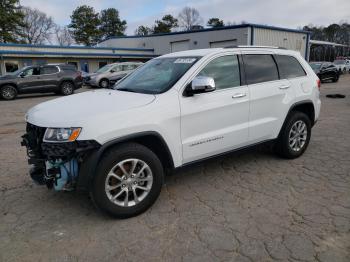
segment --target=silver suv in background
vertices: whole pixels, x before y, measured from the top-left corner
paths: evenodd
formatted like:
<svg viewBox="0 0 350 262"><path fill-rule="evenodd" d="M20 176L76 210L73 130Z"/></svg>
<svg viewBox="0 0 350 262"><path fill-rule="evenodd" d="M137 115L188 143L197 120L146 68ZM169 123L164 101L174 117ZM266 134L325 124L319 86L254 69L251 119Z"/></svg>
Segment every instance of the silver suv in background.
<svg viewBox="0 0 350 262"><path fill-rule="evenodd" d="M107 88L125 76L130 73L143 64L142 62L123 62L121 63L114 63L106 65L99 69L94 73L88 75L84 77L84 84L91 86L105 88Z"/></svg>

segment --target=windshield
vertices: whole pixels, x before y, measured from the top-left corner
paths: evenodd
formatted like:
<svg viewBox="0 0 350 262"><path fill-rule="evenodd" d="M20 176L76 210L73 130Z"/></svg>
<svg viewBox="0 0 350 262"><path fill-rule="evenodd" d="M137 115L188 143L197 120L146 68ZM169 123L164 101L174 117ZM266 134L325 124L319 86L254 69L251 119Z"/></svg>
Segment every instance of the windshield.
<svg viewBox="0 0 350 262"><path fill-rule="evenodd" d="M28 68L28 66L26 67L24 67L13 72L7 73L7 75L13 75L14 76L20 74L20 73Z"/></svg>
<svg viewBox="0 0 350 262"><path fill-rule="evenodd" d="M132 92L135 92L151 94L157 94L162 93L170 89L187 71L198 59L198 57L171 57L167 58L157 58L150 61L129 75L121 81L115 85L114 89Z"/></svg>
<svg viewBox="0 0 350 262"><path fill-rule="evenodd" d="M103 73L108 71L115 65L113 64L108 64L110 65L106 65L97 70L95 73Z"/></svg>
<svg viewBox="0 0 350 262"><path fill-rule="evenodd" d="M322 64L323 63L310 63L311 68L314 70L320 69L320 68Z"/></svg>
<svg viewBox="0 0 350 262"><path fill-rule="evenodd" d="M333 63L337 65L344 64L345 64L345 60L335 60Z"/></svg>

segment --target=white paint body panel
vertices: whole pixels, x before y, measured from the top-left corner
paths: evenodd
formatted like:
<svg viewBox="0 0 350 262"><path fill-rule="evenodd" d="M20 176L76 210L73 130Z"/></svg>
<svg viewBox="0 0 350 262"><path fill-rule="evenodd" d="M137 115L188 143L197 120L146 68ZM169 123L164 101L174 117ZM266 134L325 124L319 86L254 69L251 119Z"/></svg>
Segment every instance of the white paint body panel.
<svg viewBox="0 0 350 262"><path fill-rule="evenodd" d="M169 54L165 57L202 56L200 60L186 72L172 88L164 93L156 95L141 94L114 90L100 90L82 93L45 102L36 106L29 110L26 117L28 122L41 127L83 127L77 140L95 140L101 144L128 135L142 132L153 131L158 133L168 145L175 167L197 160L266 140L267 139L276 139L290 107L300 101L312 101L315 108L315 121L319 116L320 106L319 93L316 83L317 77L304 59L297 52L277 49L247 48L225 49L217 49L195 50ZM253 52L266 52L291 55L297 58L307 72L307 76L288 80L284 79L255 85L234 87L187 97L183 96L183 91L185 87L208 62L219 56ZM233 98L236 93L242 93L246 95L234 100ZM283 85L291 85L286 89L279 89Z"/></svg>

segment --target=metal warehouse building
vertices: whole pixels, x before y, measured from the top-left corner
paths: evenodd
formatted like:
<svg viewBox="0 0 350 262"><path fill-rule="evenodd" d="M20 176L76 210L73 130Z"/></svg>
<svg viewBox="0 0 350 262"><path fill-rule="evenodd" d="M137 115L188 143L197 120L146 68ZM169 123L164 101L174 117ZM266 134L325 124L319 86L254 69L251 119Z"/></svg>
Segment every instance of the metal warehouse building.
<svg viewBox="0 0 350 262"><path fill-rule="evenodd" d="M308 58L309 32L298 30L253 24L241 24L243 25L228 26L217 28L204 29L187 32L177 32L144 36L126 36L109 38L98 45L102 47L118 47L145 48L154 49L155 55L162 55L167 53L192 49L211 48L241 45L249 45L276 46L298 51L307 59Z"/></svg>
<svg viewBox="0 0 350 262"><path fill-rule="evenodd" d="M276 46L298 51L308 60L309 54L309 32L284 28L253 24L243 24L241 25L229 26L217 28L203 29L186 32L177 32L144 36L127 36L110 38L102 42L96 47L73 46L65 47L50 45L5 44L0 44L0 75L14 71L21 67L36 64L59 63L65 63L74 64L80 70L87 72L94 72L99 68L109 63L125 61L145 61L157 56L172 52L194 49L224 47L228 46L247 45Z"/></svg>
<svg viewBox="0 0 350 262"><path fill-rule="evenodd" d="M16 44L0 44L0 75L6 74L28 65L54 63L67 63L75 65L80 70L87 72L94 72L99 68L109 63L120 61L144 61L154 57L154 49L138 48L121 48L93 47L75 46L65 47L50 45L38 45Z"/></svg>

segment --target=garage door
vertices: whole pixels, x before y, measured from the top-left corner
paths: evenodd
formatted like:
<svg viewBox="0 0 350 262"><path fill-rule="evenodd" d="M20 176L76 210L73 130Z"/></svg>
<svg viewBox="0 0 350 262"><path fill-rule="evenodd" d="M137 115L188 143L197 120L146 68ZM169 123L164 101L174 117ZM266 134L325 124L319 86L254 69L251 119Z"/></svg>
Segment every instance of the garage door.
<svg viewBox="0 0 350 262"><path fill-rule="evenodd" d="M186 41L181 41L171 42L171 52L175 52L189 50L189 40L184 40Z"/></svg>
<svg viewBox="0 0 350 262"><path fill-rule="evenodd" d="M232 46L236 46L237 44L237 39L230 39L232 40L228 40L220 41L210 42L210 48L218 48Z"/></svg>

